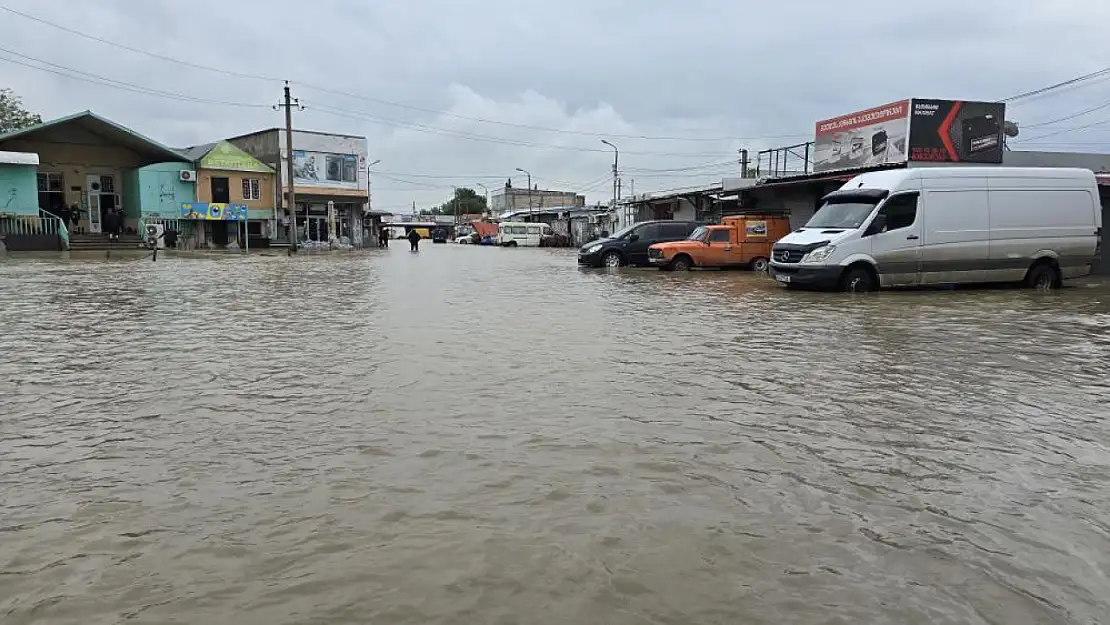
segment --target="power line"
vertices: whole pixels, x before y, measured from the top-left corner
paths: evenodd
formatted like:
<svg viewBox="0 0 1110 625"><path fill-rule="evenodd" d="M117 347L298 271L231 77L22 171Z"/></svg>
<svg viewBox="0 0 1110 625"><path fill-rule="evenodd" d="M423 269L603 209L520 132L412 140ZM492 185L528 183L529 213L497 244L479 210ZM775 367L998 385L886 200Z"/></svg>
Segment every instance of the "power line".
<svg viewBox="0 0 1110 625"><path fill-rule="evenodd" d="M0 6L0 9L36 22L94 41L161 60L185 66L219 73L235 77L281 82L281 79L237 72L190 62L132 47L118 42L105 39L55 23L40 18L5 6Z"/></svg>
<svg viewBox="0 0 1110 625"><path fill-rule="evenodd" d="M47 66L43 67L8 57L0 56L0 60L29 68L54 74L72 79L140 94L188 102L250 108L267 108L267 105L223 101L197 97L178 93L165 91L114 79L56 64L0 47L0 52L15 56Z"/></svg>
<svg viewBox="0 0 1110 625"><path fill-rule="evenodd" d="M606 149L556 144L543 144L529 141L484 135L442 128L419 123L372 116L356 111L351 111L318 104L314 105L306 102L312 110L345 118L420 132L512 146L594 153L609 153ZM691 157L704 157L719 156L727 152L667 152L645 151L622 151L623 154Z"/></svg>
<svg viewBox="0 0 1110 625"><path fill-rule="evenodd" d="M1029 98L1057 90L1064 87L1088 81L1097 78L1110 76L1110 67L1086 74L1048 86L1018 94L1001 100L1003 102L1012 102Z"/></svg>
<svg viewBox="0 0 1110 625"><path fill-rule="evenodd" d="M300 87L389 106L477 122L515 128L574 135L620 139L701 142L718 142L808 137L810 135L796 134L769 135L761 137L698 137L658 136L612 133L602 133L545 127L536 125L514 123L462 115L444 111L380 99L303 82L295 81ZM183 60L127 45L87 33L37 17L33 15L0 5L0 10L43 24L86 39L152 58L196 69L214 72L234 77L274 82L282 82L279 78L224 69Z"/></svg>
<svg viewBox="0 0 1110 625"><path fill-rule="evenodd" d="M1110 107L1110 101L1101 105L1094 107L1063 117L1049 121L1021 126L1021 127L1026 129L1031 128L1043 127L1065 121L1068 121L1096 111Z"/></svg>

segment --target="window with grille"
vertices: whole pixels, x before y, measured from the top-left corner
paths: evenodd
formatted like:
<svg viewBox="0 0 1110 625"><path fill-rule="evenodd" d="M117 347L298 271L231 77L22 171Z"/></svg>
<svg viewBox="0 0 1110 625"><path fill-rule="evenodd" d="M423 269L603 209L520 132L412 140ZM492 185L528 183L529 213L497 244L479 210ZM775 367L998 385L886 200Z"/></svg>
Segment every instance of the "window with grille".
<svg viewBox="0 0 1110 625"><path fill-rule="evenodd" d="M260 189L260 179L243 178L242 183L242 200L261 200Z"/></svg>

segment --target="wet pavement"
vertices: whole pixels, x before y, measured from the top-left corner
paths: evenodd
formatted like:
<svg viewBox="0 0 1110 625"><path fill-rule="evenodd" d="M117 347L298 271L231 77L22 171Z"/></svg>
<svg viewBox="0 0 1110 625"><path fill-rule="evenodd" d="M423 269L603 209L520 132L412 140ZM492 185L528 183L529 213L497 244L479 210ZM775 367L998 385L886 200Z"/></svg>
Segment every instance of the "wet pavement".
<svg viewBox="0 0 1110 625"><path fill-rule="evenodd" d="M389 251L297 257L251 255L76 262L0 259L0 620L4 625L146 623L267 625L385 623L596 624L791 623L1102 623L1110 611L1110 286L1086 285L1051 294L1009 290L843 295L786 292L765 278L741 272L662 273L650 270L580 270L569 251L424 245L416 255L398 245Z"/></svg>

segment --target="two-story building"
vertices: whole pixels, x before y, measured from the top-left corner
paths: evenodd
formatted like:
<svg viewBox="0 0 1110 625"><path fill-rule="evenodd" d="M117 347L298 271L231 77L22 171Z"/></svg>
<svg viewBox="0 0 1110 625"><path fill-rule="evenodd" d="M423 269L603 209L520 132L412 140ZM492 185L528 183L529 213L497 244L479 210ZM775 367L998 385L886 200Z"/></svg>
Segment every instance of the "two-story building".
<svg viewBox="0 0 1110 625"><path fill-rule="evenodd" d="M182 205L180 218L191 223L197 246L225 247L232 243L242 246L249 240L250 247L266 246L277 233L277 216L275 212L275 173L272 168L228 141L220 141L180 150L194 162L195 172L196 198L194 202Z"/></svg>
<svg viewBox="0 0 1110 625"><path fill-rule="evenodd" d="M298 240L327 241L333 238L361 245L368 229L365 216L368 211L367 172L367 139L363 136L304 131L293 131L293 154L287 154L284 129L274 128L227 139L233 144L277 171L274 195L275 207L279 207L275 238L288 243L290 239L291 214L288 199L289 182L287 164L291 157L292 163ZM329 219L329 202L335 211Z"/></svg>

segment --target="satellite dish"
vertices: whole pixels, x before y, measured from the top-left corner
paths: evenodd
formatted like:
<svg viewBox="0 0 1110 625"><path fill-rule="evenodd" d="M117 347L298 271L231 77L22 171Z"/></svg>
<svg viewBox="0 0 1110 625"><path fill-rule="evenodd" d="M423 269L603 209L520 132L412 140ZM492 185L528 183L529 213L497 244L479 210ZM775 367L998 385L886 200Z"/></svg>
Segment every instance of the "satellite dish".
<svg viewBox="0 0 1110 625"><path fill-rule="evenodd" d="M1003 130L1004 134L1008 137L1017 137L1019 133L1019 128L1017 122L1005 121L1003 125Z"/></svg>

